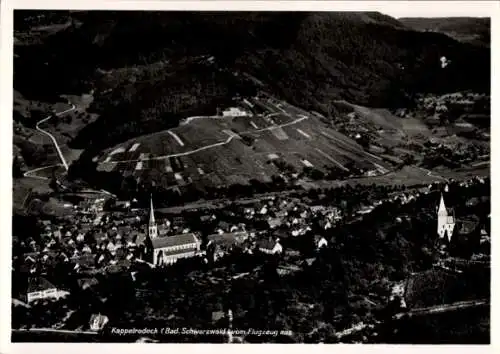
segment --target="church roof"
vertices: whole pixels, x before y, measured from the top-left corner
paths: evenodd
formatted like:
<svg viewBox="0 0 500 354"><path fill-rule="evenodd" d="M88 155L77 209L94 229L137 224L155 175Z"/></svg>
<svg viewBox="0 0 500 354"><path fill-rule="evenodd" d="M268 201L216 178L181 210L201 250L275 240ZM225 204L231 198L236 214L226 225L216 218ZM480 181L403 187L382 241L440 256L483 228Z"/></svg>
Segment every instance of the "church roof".
<svg viewBox="0 0 500 354"><path fill-rule="evenodd" d="M214 234L210 235L207 237L208 241L212 241L217 244L225 244L240 243L244 241L248 238L248 233L245 231L239 231L241 232L228 233L218 234Z"/></svg>
<svg viewBox="0 0 500 354"><path fill-rule="evenodd" d="M154 249L163 248L177 246L193 243L197 242L198 240L194 234L195 233L185 233L187 234L182 234L171 236L152 238L152 244Z"/></svg>
<svg viewBox="0 0 500 354"><path fill-rule="evenodd" d="M315 235L314 238L315 242L319 242L321 239L325 239L326 242L326 238L324 236L320 235Z"/></svg>
<svg viewBox="0 0 500 354"><path fill-rule="evenodd" d="M96 256L92 254L84 254L79 256L78 256L71 259L72 263L77 264L82 267L84 267L91 268L95 266Z"/></svg>
<svg viewBox="0 0 500 354"><path fill-rule="evenodd" d="M259 249L265 249L272 250L278 242L276 240L272 239L261 239L257 241L257 245Z"/></svg>
<svg viewBox="0 0 500 354"><path fill-rule="evenodd" d="M77 279L77 281L78 285L82 288L87 287L98 285L98 280L94 277L91 277L87 278L83 278Z"/></svg>
<svg viewBox="0 0 500 354"><path fill-rule="evenodd" d="M42 277L31 277L33 278L29 278L27 291L28 293L47 290L57 288L46 279Z"/></svg>

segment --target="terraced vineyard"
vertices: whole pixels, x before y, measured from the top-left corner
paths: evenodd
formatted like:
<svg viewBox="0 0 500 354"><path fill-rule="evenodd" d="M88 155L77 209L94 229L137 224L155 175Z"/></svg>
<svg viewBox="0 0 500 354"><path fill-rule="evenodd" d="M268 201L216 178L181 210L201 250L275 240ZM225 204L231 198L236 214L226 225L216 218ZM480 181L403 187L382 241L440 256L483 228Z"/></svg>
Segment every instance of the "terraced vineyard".
<svg viewBox="0 0 500 354"><path fill-rule="evenodd" d="M381 174L388 172L393 166L380 157L367 152L355 141L331 128L318 117L284 102L279 102L269 99L253 99L255 106L260 105L264 113L257 115L230 117L201 117L187 120L178 127L128 141L105 151L98 158L99 170L108 171L118 171L125 176L132 176L138 180L153 182L164 187L180 186L191 183L209 186L240 184L248 184L251 179L269 182L273 176L292 174L310 168L326 173L332 168L347 172L354 168Z"/></svg>

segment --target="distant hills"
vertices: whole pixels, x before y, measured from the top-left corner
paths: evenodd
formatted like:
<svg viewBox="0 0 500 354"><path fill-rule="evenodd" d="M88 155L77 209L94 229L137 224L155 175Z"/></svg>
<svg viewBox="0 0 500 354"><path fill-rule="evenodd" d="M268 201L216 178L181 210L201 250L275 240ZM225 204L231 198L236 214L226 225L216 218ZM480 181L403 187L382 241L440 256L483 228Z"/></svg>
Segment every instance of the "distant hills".
<svg viewBox="0 0 500 354"><path fill-rule="evenodd" d="M491 38L490 34L491 30L491 22L490 18L453 17L455 18L399 18L398 20L405 25L410 28L421 31L431 31L445 34L459 41L475 44L477 45L490 46Z"/></svg>
<svg viewBox="0 0 500 354"><path fill-rule="evenodd" d="M39 16L31 12L15 11L16 38L14 72L15 77L14 88L27 97L44 97L95 90L95 97L92 109L102 117L90 126L74 142L75 147L92 146L104 148L136 136L175 126L178 120L188 115L213 114L217 105L238 93L245 95L261 88L300 107L316 110L327 116L332 115L332 101L338 99L373 107L395 107L408 105L416 92L447 92L467 89L488 92L490 84L490 49L459 42L441 33L413 31L406 23L379 13L334 12L330 13L158 12L44 12ZM38 27L45 26L45 34L38 44L24 45L20 38L29 38L34 32L26 32L34 18ZM439 59L443 56L452 61L444 70ZM50 23L59 25L54 33L50 33ZM235 78L234 71L244 74ZM212 62L204 61L210 57L214 58Z"/></svg>

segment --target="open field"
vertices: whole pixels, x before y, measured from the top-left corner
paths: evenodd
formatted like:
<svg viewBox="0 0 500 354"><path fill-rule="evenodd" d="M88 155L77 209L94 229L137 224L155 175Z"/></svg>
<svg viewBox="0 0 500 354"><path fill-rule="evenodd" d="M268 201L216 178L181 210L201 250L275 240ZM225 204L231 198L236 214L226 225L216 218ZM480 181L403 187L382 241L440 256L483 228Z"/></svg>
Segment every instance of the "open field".
<svg viewBox="0 0 500 354"><path fill-rule="evenodd" d="M400 137L418 135L430 136L431 132L424 122L416 118L411 117L401 118L394 115L386 109L374 109L352 104L345 101L341 101L340 104L353 110L356 114L356 119L362 121L362 123L366 123L371 124L379 128L393 132L396 136L399 135Z"/></svg>
<svg viewBox="0 0 500 354"><path fill-rule="evenodd" d="M441 175L446 178L464 178L476 176L480 176L485 177L490 176L491 170L489 161L485 161L483 162L475 163L470 166L464 167L457 169L452 169L454 170L439 167L435 169L436 173Z"/></svg>
<svg viewBox="0 0 500 354"><path fill-rule="evenodd" d="M29 200L33 192L43 193L47 192L51 192L52 190L49 186L49 180L44 180L29 178L23 178L21 179L16 179L13 185L12 198L13 196L13 209L20 210L25 210L29 203Z"/></svg>

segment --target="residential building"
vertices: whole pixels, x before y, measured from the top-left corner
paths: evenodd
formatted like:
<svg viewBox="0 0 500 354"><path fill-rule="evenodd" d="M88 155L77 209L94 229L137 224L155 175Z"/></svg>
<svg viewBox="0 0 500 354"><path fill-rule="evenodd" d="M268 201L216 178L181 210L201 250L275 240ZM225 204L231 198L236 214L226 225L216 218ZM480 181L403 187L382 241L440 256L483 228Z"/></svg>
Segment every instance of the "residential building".
<svg viewBox="0 0 500 354"><path fill-rule="evenodd" d="M218 234L220 233L210 235L206 238L208 239L208 244L213 243L227 243L234 244L243 243L247 238L248 240L249 234L245 231L237 231L237 232Z"/></svg>
<svg viewBox="0 0 500 354"><path fill-rule="evenodd" d="M277 269L277 273L280 275L286 275L294 273L301 270L301 267L291 264L293 265L283 265L278 267Z"/></svg>
<svg viewBox="0 0 500 354"><path fill-rule="evenodd" d="M109 321L108 317L104 315L98 314L94 314L91 316L90 323L90 327L91 331L97 331L95 332L102 330L104 327Z"/></svg>
<svg viewBox="0 0 500 354"><path fill-rule="evenodd" d="M261 252L274 255L274 254L278 254L282 253L283 249L283 248L279 242L279 238L275 239L270 238L268 239L263 239L258 241L257 243L257 247Z"/></svg>
<svg viewBox="0 0 500 354"><path fill-rule="evenodd" d="M79 286L82 290L90 289L98 285L98 280L95 278L93 277L89 277L91 278L81 278L77 280L77 282Z"/></svg>
<svg viewBox="0 0 500 354"><path fill-rule="evenodd" d="M242 231L238 232L218 234L213 234L208 236L207 251L207 257L211 257L213 261L215 261L229 252L236 247L242 247L243 243L249 238L249 233Z"/></svg>
<svg viewBox="0 0 500 354"><path fill-rule="evenodd" d="M315 213L322 212L326 210L326 207L322 205L314 205L310 207L310 211L313 213Z"/></svg>
<svg viewBox="0 0 500 354"><path fill-rule="evenodd" d="M328 244L327 240L322 236L315 236L315 244L317 248L317 249L321 249L323 247L327 246Z"/></svg>
<svg viewBox="0 0 500 354"><path fill-rule="evenodd" d="M29 303L37 300L41 300L51 298L57 299L60 296L56 287L43 277L31 277L28 281L28 285L26 293L26 302Z"/></svg>
<svg viewBox="0 0 500 354"><path fill-rule="evenodd" d="M282 218L278 217L274 218L269 217L271 218L268 218L267 222L269 226L269 228L273 229L278 227L282 225L283 221Z"/></svg>
<svg viewBox="0 0 500 354"><path fill-rule="evenodd" d="M224 117L232 117L245 116L249 116L249 113L239 108L235 107L230 107L222 112Z"/></svg>

